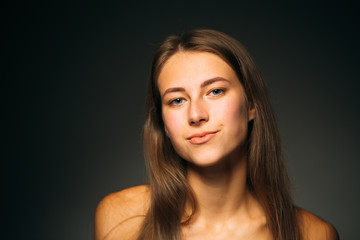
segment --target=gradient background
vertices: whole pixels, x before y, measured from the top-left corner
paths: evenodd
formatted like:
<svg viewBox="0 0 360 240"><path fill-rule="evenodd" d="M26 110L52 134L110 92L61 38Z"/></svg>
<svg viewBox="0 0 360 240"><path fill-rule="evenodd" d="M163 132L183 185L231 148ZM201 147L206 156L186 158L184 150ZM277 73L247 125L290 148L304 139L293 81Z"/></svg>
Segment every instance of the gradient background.
<svg viewBox="0 0 360 240"><path fill-rule="evenodd" d="M6 239L93 239L93 212L99 200L108 193L145 182L141 141L141 133L144 116L145 90L152 54L156 44L167 35L193 28L212 28L226 32L241 41L253 55L264 75L278 120L297 204L331 222L338 230L342 239L358 239L360 209L359 138L360 109L359 84L359 9L349 2L285 3L250 1L231 3L225 1L171 2L147 2L87 3L58 1L51 3L13 1L10 5L2 4L2 46L3 66L1 86L3 111L3 150L5 197L1 200Z"/></svg>

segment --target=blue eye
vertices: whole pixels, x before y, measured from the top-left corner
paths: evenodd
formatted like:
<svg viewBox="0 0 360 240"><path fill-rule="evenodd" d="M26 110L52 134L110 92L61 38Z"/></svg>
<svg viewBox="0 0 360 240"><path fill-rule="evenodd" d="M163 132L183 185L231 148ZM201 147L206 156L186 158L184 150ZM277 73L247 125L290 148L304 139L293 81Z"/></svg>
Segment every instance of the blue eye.
<svg viewBox="0 0 360 240"><path fill-rule="evenodd" d="M215 89L211 91L210 94L211 95L216 96L220 95L224 93L224 90L222 89Z"/></svg>
<svg viewBox="0 0 360 240"><path fill-rule="evenodd" d="M184 99L178 98L175 99L169 102L171 103L168 104L173 105L179 105L183 103L184 101Z"/></svg>

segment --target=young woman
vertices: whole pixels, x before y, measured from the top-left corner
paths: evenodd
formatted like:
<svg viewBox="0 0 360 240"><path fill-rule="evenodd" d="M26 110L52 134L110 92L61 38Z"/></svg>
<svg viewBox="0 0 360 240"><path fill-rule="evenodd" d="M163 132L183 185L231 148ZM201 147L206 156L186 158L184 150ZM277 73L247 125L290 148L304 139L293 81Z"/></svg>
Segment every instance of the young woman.
<svg viewBox="0 0 360 240"><path fill-rule="evenodd" d="M95 218L95 239L144 239L148 240L203 239L272 239L281 240L304 239L329 240L338 239L336 230L328 223L308 212L294 206L289 187L289 181L283 161L278 130L267 93L259 70L249 54L241 44L229 36L213 30L193 30L178 36L170 36L160 44L154 57L147 96L146 119L144 127L144 148L149 180L149 185L139 186L108 195L98 205Z"/></svg>

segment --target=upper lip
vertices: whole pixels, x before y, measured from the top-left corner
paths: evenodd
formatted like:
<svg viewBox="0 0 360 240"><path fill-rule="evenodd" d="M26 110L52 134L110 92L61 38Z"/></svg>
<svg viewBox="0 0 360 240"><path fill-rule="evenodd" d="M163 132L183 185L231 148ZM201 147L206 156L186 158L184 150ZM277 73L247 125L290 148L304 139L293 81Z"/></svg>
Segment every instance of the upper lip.
<svg viewBox="0 0 360 240"><path fill-rule="evenodd" d="M189 140L196 137L203 137L209 134L213 134L219 131L203 131L205 132L197 133L193 134L188 137L187 139Z"/></svg>

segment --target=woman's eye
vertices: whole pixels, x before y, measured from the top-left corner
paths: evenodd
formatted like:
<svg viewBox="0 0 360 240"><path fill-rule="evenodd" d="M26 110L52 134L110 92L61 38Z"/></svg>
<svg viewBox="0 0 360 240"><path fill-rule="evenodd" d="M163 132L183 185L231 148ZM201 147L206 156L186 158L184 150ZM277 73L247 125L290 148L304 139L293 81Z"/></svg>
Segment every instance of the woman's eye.
<svg viewBox="0 0 360 240"><path fill-rule="evenodd" d="M216 96L220 95L224 93L224 90L222 89L215 89L211 91L210 94L211 95Z"/></svg>
<svg viewBox="0 0 360 240"><path fill-rule="evenodd" d="M171 101L170 100L170 105L179 105L183 103L184 101L184 99L178 98L175 99Z"/></svg>

